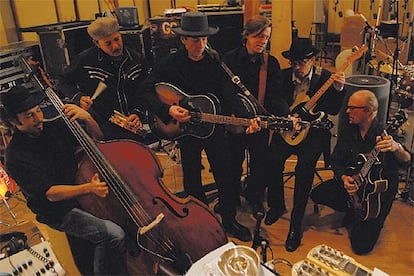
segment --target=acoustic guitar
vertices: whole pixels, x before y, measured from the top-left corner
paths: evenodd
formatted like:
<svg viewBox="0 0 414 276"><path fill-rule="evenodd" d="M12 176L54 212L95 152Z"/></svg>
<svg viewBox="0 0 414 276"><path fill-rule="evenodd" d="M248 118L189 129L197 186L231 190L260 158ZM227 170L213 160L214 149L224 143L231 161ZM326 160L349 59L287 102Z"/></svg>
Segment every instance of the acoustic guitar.
<svg viewBox="0 0 414 276"><path fill-rule="evenodd" d="M220 111L219 101L216 96L212 94L194 95L188 95L173 85L168 83L161 82L155 85L155 89L158 96L162 102L171 105L179 105L189 110L191 118L189 122L181 123L173 119L165 124L156 114L149 113L149 125L152 132L159 138L169 140L176 139L188 135L203 139L210 137L213 133L215 128L215 124L220 124L249 127L251 118L240 118L232 116L220 115L216 114ZM293 128L293 122L288 118L272 116L261 116L260 127L265 129L286 130ZM309 122L302 122L304 128Z"/></svg>
<svg viewBox="0 0 414 276"><path fill-rule="evenodd" d="M381 163L378 157L380 152L375 146L372 151L366 154L358 154L355 167L346 168L345 174L352 176L352 177L359 187L358 192L350 197L350 202L353 207L355 217L361 220L366 220L372 218L377 218L380 212L381 206L381 193L388 190L388 180L381 177L382 171ZM407 121L407 117L403 110L400 110L395 113L393 117L388 120L387 126L381 136L384 137L390 132L394 132L403 124Z"/></svg>
<svg viewBox="0 0 414 276"><path fill-rule="evenodd" d="M333 83L334 81L332 75L310 99L305 93L301 93L304 95L300 100L296 100L294 104L291 107L291 113L299 116L303 120L312 122L319 121L325 121L326 115L324 112L320 111L315 113L313 110L319 100ZM307 126L309 127L302 128L299 130L283 131L281 135L285 142L292 146L295 146L301 143L306 137L310 129L311 124ZM349 56L342 66L337 70L342 72L352 63L356 60L360 58L368 49L367 45L363 45L358 49L350 56Z"/></svg>

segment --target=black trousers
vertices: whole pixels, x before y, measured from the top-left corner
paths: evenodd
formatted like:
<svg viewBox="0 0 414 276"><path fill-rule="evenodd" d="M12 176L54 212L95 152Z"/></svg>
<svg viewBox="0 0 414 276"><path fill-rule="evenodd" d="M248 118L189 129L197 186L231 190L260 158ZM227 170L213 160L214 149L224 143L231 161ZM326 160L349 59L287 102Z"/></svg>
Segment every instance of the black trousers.
<svg viewBox="0 0 414 276"><path fill-rule="evenodd" d="M233 168L232 169L232 178L235 186L240 186L240 181L243 170L242 166L246 156L245 155L247 148L249 155L248 171L249 170L246 187L244 194L247 200L252 204L261 202L267 185L266 168L268 164L268 144L267 144L269 135L268 130L263 130L257 133L249 135L243 134L229 134L230 142L230 148Z"/></svg>
<svg viewBox="0 0 414 276"><path fill-rule="evenodd" d="M237 204L239 197L239 189L231 179L231 165L228 139L225 134L223 126L216 126L213 135L206 139L201 139L189 136L185 136L179 140L179 145L181 152L181 158L183 173L184 190L187 194L191 195L204 202L207 203L207 199L203 189L201 174L202 165L201 162L201 154L204 149L218 189L219 202L221 208L220 212L223 220L230 220L235 218Z"/></svg>
<svg viewBox="0 0 414 276"><path fill-rule="evenodd" d="M350 196L345 189L342 182L334 179L322 183L312 190L311 197L314 202L328 206L335 210L348 213L346 214L351 220L348 228L351 245L354 253L361 255L366 254L372 251L378 239L386 219L390 211L398 188L395 181L389 181L389 189L381 194L381 206L379 216L374 219L370 219L363 221L359 220L353 216L352 206L349 203Z"/></svg>
<svg viewBox="0 0 414 276"><path fill-rule="evenodd" d="M293 154L297 155L297 164L295 168L295 177L294 192L293 207L291 215L290 229L296 231L301 231L302 227L302 223L310 191L312 187L316 164L321 154L327 146L326 142L329 142L330 133L326 130L321 130L311 130L305 140L297 146L291 146L285 142L281 136L276 133L273 137L269 152L270 156L269 162L272 166L267 173L270 183L268 189L268 195L267 199L269 207L278 210L286 209L284 194L284 185L283 176L284 166L287 158Z"/></svg>

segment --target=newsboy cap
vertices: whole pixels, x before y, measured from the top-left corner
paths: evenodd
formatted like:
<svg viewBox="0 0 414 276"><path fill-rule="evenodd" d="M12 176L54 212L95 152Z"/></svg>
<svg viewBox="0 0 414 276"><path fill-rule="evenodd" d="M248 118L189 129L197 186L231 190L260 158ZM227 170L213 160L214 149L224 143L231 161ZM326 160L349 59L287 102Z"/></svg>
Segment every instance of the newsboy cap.
<svg viewBox="0 0 414 276"><path fill-rule="evenodd" d="M90 36L93 40L98 40L109 36L113 34L114 33L119 31L120 27L117 20L115 18L111 17L100 17L94 21L88 26L87 31Z"/></svg>

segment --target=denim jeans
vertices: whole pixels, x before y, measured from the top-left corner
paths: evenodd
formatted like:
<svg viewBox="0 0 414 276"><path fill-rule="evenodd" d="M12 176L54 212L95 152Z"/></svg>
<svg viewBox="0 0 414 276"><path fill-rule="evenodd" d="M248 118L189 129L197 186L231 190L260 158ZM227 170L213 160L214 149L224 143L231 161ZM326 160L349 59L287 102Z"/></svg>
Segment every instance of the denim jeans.
<svg viewBox="0 0 414 276"><path fill-rule="evenodd" d="M77 238L85 240L95 245L93 266L95 275L123 275L127 274L125 258L126 258L125 235L123 229L111 221L98 218L89 213L88 213L77 208L74 208L65 215L61 224L59 225L50 225L51 227Z"/></svg>

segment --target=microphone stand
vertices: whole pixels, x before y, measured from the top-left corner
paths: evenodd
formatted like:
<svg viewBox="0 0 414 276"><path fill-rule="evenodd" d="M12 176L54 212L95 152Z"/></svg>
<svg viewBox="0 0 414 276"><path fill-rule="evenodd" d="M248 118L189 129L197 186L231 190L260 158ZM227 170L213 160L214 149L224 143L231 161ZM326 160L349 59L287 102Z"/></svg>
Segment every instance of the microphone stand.
<svg viewBox="0 0 414 276"><path fill-rule="evenodd" d="M268 250L270 244L268 240L264 238L260 235L261 229L261 223L263 219L264 215L262 212L257 212L256 215L256 223L253 240L252 244L252 248L256 251L259 246L261 249L262 264L267 262L267 248Z"/></svg>

